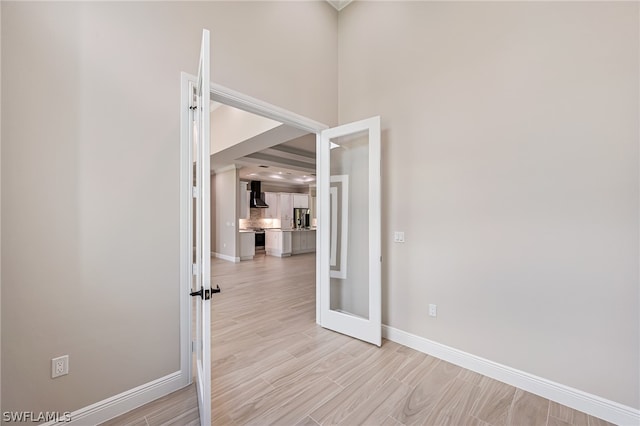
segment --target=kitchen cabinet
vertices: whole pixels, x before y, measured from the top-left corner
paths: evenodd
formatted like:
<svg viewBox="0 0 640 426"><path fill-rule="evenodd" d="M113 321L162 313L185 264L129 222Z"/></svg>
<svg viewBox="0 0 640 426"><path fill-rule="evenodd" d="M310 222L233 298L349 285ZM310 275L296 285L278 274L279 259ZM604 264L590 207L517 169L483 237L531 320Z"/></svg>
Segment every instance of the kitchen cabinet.
<svg viewBox="0 0 640 426"><path fill-rule="evenodd" d="M293 208L309 208L309 198L308 194L292 194L293 196Z"/></svg>
<svg viewBox="0 0 640 426"><path fill-rule="evenodd" d="M279 218L278 213L279 215L278 202L278 193L266 192L264 194L264 200L269 207L262 209L262 218L274 219Z"/></svg>
<svg viewBox="0 0 640 426"><path fill-rule="evenodd" d="M252 260L255 255L255 232L245 231L247 232L240 232L240 260Z"/></svg>
<svg viewBox="0 0 640 426"><path fill-rule="evenodd" d="M299 231L291 231L291 254L297 254L313 252L316 250L316 230L301 230Z"/></svg>
<svg viewBox="0 0 640 426"><path fill-rule="evenodd" d="M281 229L291 229L293 221L293 213L292 194L286 193L279 193L279 217L281 224Z"/></svg>
<svg viewBox="0 0 640 426"><path fill-rule="evenodd" d="M240 182L240 186L239 193L240 202L239 219L250 219L250 191L247 190L247 182Z"/></svg>
<svg viewBox="0 0 640 426"><path fill-rule="evenodd" d="M280 220L280 229L291 229L293 225L293 208L309 208L309 198L307 194L276 193L266 192L264 194L265 202L270 206L262 211L262 218L276 219Z"/></svg>
<svg viewBox="0 0 640 426"><path fill-rule="evenodd" d="M306 246L308 251L311 252L315 252L316 250L316 231L314 230L306 231L307 235L307 242Z"/></svg>
<svg viewBox="0 0 640 426"><path fill-rule="evenodd" d="M315 185L310 185L309 188L309 200L310 206L309 204L311 223L313 225L315 225L315 221L317 218L317 190Z"/></svg>
<svg viewBox="0 0 640 426"><path fill-rule="evenodd" d="M266 230L265 235L265 250L267 255L282 257L290 256L292 253L291 237L292 233L291 231L274 230Z"/></svg>

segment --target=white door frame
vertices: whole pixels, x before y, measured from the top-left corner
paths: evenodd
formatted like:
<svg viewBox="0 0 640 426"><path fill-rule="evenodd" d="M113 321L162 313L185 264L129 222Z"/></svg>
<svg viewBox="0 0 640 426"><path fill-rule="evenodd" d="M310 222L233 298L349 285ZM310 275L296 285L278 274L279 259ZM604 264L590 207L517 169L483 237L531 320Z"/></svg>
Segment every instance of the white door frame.
<svg viewBox="0 0 640 426"><path fill-rule="evenodd" d="M191 230L193 225L192 202L192 193L187 189L192 187L192 162L189 109L191 104L191 89L197 82L197 77L186 73L181 72L181 100L180 113L181 117L180 150L180 288L179 292L180 314L180 368L184 387L192 382L193 373L192 368L192 346L191 319L192 311L190 294L192 282L192 239Z"/></svg>
<svg viewBox="0 0 640 426"><path fill-rule="evenodd" d="M191 156L188 129L182 126L181 133L180 162L180 307L180 361L182 377L186 377L190 380L184 386L192 382L191 317L191 298L189 294L191 287L191 240L190 231L193 218L189 207L191 198L189 181L191 174ZM210 86L211 100L268 118L311 133L318 134L329 127L324 124L217 84L211 82ZM181 117L188 123L189 99L189 82L195 83L198 77L182 72L181 77ZM316 323L320 323L320 256L316 256ZM321 251L320 238L316 242L316 253Z"/></svg>

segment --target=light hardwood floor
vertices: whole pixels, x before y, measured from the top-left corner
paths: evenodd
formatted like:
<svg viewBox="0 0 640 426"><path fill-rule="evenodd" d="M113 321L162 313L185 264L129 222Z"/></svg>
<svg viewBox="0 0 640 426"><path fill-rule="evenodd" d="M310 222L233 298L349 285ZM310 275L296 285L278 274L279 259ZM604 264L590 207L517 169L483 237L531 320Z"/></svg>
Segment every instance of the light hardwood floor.
<svg viewBox="0 0 640 426"><path fill-rule="evenodd" d="M237 264L216 260L212 261L213 283L221 286L223 292L214 296L212 306L212 422L216 425L403 425L454 425L483 426L496 425L600 426L608 423L532 394L389 341L379 348L321 328L315 324L315 256L311 254L287 258L263 257ZM106 423L110 425L198 425L198 416L195 389L191 386Z"/></svg>

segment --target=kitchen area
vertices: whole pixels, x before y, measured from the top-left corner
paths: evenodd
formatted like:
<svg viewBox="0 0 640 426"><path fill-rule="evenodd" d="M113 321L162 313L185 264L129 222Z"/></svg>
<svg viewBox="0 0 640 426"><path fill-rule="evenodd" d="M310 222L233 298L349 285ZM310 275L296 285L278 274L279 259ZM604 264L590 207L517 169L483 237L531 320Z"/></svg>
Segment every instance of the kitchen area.
<svg viewBox="0 0 640 426"><path fill-rule="evenodd" d="M211 256L235 263L269 256L286 257L316 252L316 135L281 123L224 105L212 106L211 206Z"/></svg>
<svg viewBox="0 0 640 426"><path fill-rule="evenodd" d="M240 200L238 226L240 249L240 261L252 260L258 256L269 256L284 257L312 252L316 252L316 202L315 185L281 186L259 181L241 181L239 185L239 196Z"/></svg>

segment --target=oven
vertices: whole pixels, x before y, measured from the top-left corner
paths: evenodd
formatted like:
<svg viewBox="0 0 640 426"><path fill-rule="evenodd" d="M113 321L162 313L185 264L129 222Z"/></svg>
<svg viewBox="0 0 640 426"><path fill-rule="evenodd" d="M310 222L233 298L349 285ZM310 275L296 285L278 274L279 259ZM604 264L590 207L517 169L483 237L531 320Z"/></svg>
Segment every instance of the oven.
<svg viewBox="0 0 640 426"><path fill-rule="evenodd" d="M265 233L264 229L256 229L255 232L255 251L257 252L261 251L265 251Z"/></svg>

